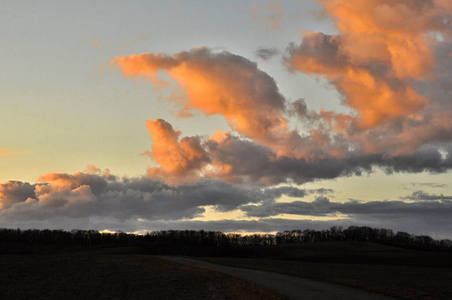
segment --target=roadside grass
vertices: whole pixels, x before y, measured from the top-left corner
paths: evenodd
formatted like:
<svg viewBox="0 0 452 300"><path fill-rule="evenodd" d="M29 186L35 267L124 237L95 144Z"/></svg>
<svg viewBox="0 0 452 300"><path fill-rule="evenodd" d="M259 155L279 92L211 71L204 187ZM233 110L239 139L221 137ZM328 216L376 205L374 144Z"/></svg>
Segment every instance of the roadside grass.
<svg viewBox="0 0 452 300"><path fill-rule="evenodd" d="M108 254L90 251L50 254L10 255L0 255L0 291L1 299L149 299L282 299L284 298L255 284L222 274L207 270L175 263L156 257L131 253L121 254Z"/></svg>

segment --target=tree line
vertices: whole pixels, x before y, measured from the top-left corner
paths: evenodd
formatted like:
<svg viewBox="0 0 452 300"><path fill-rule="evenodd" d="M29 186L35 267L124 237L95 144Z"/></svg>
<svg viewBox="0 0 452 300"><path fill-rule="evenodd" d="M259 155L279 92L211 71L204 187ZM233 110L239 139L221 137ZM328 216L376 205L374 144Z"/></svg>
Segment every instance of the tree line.
<svg viewBox="0 0 452 300"><path fill-rule="evenodd" d="M452 241L448 239L437 240L425 235L416 235L405 232L398 232L388 229L373 228L365 226L351 226L346 229L334 226L326 230L314 230L310 229L300 230L289 230L273 234L258 234L244 235L214 231L174 230L154 231L143 235L123 232L101 232L94 230L74 230L70 231L46 229L42 230L34 229L23 230L19 229L0 229L0 246L10 244L36 246L53 246L70 247L79 246L83 247L98 246L110 246L121 245L136 246L159 247L167 249L173 247L193 247L199 249L205 248L234 249L253 246L264 247L295 243L312 243L334 241L347 241L370 242L415 249L434 250L452 250Z"/></svg>
<svg viewBox="0 0 452 300"><path fill-rule="evenodd" d="M366 226L351 226L346 229L340 227L334 226L327 230L322 230L318 231L309 229L303 230L295 230L279 232L275 235L276 244L293 243L319 242L330 241L348 241L371 242L407 248L431 250L452 250L452 241L448 239L444 239L438 240L426 235L416 235L401 231L394 233L392 229L374 228Z"/></svg>

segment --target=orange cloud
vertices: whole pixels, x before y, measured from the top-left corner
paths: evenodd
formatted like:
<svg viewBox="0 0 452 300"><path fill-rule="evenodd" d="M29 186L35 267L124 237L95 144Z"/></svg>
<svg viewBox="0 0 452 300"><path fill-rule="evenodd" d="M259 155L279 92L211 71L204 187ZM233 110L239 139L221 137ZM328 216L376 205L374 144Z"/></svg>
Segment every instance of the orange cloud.
<svg viewBox="0 0 452 300"><path fill-rule="evenodd" d="M285 101L279 92L275 82L269 75L257 68L256 64L242 57L225 52L221 53L213 53L205 48L197 48L187 52L182 52L173 56L169 56L162 54L150 54L132 55L114 58L111 63L120 66L125 77L142 76L153 82L157 81L157 71L164 70L169 74L186 93L186 97L179 97L177 102L186 101L182 111L184 116L192 109L197 109L208 115L219 114L226 118L230 126L245 136L269 147L281 144L288 132L287 121L283 116Z"/></svg>
<svg viewBox="0 0 452 300"><path fill-rule="evenodd" d="M327 35L320 33L306 34L300 46L290 45L286 62L291 68L310 74L323 76L336 86L345 96L345 103L358 112L358 125L363 129L370 129L392 120L408 116L424 109L429 104L429 99L419 94L412 86L410 80L431 78L435 62L432 47L435 41L429 33L446 31L447 24L441 20L452 11L439 1L429 2L372 0L366 1L322 0L326 12L335 20L339 35Z"/></svg>
<svg viewBox="0 0 452 300"><path fill-rule="evenodd" d="M77 207L85 205L96 200L96 197L91 189L89 185L82 185L77 187L67 186L61 186L51 184L53 185L37 185L35 188L35 193L38 200L40 206L51 207L56 210L63 208L71 214L77 214ZM37 202L37 200L33 199L27 200L30 202L34 201Z"/></svg>
<svg viewBox="0 0 452 300"><path fill-rule="evenodd" d="M101 169L96 167L95 165L87 165L86 167L86 171L89 173L99 174L101 173Z"/></svg>
<svg viewBox="0 0 452 300"><path fill-rule="evenodd" d="M59 187L64 188L68 188L73 189L84 186L89 186L90 190L96 195L100 194L106 189L107 185L107 181L103 177L96 175L92 174L88 174L80 172L77 172L73 174L61 173L49 173L38 177L38 181L45 183L50 183L53 188Z"/></svg>
<svg viewBox="0 0 452 300"><path fill-rule="evenodd" d="M110 170L108 168L103 170L103 171L99 168L94 165L87 165L85 169L86 172L90 174L100 174L109 180L113 180L117 179L115 175L111 174Z"/></svg>
<svg viewBox="0 0 452 300"><path fill-rule="evenodd" d="M179 140L180 131L176 130L168 123L161 119L147 121L147 127L153 140L152 152L147 154L152 157L161 167L151 168L147 171L150 178L157 178L161 177L166 178L169 183L177 183L195 181L200 177L203 167L211 161L207 153L203 148L199 137L185 137Z"/></svg>

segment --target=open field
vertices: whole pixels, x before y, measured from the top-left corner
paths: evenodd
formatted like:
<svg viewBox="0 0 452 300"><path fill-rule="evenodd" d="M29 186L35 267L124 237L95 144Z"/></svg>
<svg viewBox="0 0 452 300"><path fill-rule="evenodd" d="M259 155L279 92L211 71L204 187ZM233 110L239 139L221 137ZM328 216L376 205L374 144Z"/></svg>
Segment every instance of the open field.
<svg viewBox="0 0 452 300"><path fill-rule="evenodd" d="M124 254L118 253L104 253L97 251L87 251L52 254L6 255L0 255L0 291L1 299L282 299L282 298L254 284L229 276L199 268L173 263L153 256L133 254L126 249Z"/></svg>
<svg viewBox="0 0 452 300"><path fill-rule="evenodd" d="M289 245L272 249L266 249L262 252L253 254L261 258L244 257L240 258L202 258L206 261L223 265L256 269L275 272L317 280L341 284L405 299L452 299L452 252L435 252L417 251L367 243L333 242L331 243L316 243Z"/></svg>
<svg viewBox="0 0 452 300"><path fill-rule="evenodd" d="M3 240L0 244L0 294L2 299L54 299L58 298L73 299L125 299L129 298L230 299L272 299L276 296L254 284L247 283L235 278L209 271L164 261L154 255L190 256L223 265L268 271L349 286L369 291L406 299L452 299L452 252L449 247L440 248L436 246L419 250L403 248L370 242L346 241L264 243L268 237L244 237L234 239L217 232L168 231L154 235L138 236L121 233L115 234L103 234L93 231L75 231L71 232L40 230L23 231L13 230L3 230Z"/></svg>

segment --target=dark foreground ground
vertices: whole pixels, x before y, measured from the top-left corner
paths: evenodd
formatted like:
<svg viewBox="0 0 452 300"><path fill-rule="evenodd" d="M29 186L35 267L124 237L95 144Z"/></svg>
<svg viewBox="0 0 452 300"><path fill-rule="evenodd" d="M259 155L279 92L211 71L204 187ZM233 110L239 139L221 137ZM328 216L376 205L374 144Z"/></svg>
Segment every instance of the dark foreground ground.
<svg viewBox="0 0 452 300"><path fill-rule="evenodd" d="M209 263L204 261L191 258L166 256L167 259L185 264L197 266L216 271L254 282L258 284L273 290L293 300L347 300L354 299L377 300L394 300L395 298L384 295L361 290L343 285L314 280L283 274L252 269L232 267Z"/></svg>
<svg viewBox="0 0 452 300"><path fill-rule="evenodd" d="M131 253L128 249L111 249L107 251L86 251L46 254L0 254L0 299L9 299L281 299L283 298L257 285L229 276L199 268L174 263L154 256Z"/></svg>
<svg viewBox="0 0 452 300"><path fill-rule="evenodd" d="M316 280L340 284L403 299L452 299L452 253L448 252L412 250L370 243L348 242L326 242L323 243L294 244L256 252L253 259L250 255L239 258L235 257L201 258L206 261L222 265L255 269L274 272Z"/></svg>
<svg viewBox="0 0 452 300"><path fill-rule="evenodd" d="M321 281L335 283L403 299L452 299L452 251L423 251L406 249L371 243L349 241L293 244L262 247L244 247L218 258L218 251L195 247L189 248L157 245L146 245L130 247L105 247L72 249L28 248L15 244L0 245L0 299L280 299L281 297L257 285L237 278L198 268L167 261L153 255L190 255L213 263L269 271ZM206 257L205 253L211 253L211 257Z"/></svg>

